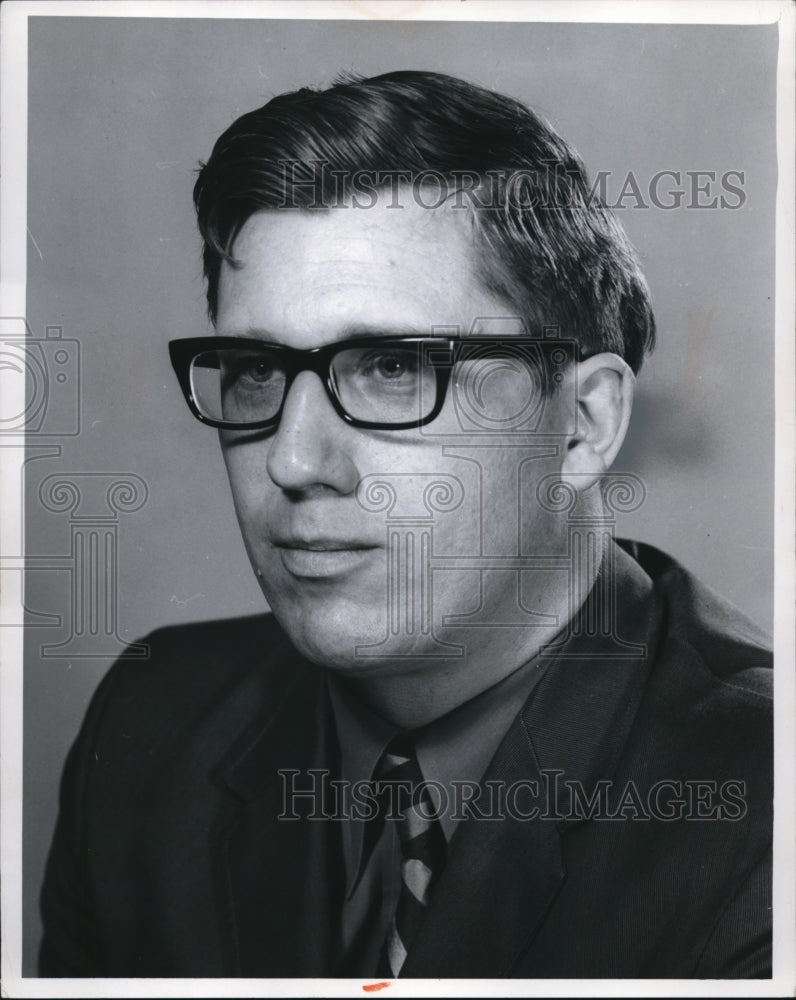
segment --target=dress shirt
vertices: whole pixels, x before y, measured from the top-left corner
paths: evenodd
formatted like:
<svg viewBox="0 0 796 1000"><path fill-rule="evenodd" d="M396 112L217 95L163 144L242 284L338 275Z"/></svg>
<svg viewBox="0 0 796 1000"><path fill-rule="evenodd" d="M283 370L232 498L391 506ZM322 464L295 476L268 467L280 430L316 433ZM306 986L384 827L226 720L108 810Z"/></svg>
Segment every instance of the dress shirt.
<svg viewBox="0 0 796 1000"><path fill-rule="evenodd" d="M497 683L441 717L411 733L423 779L440 783L448 795L438 818L449 845L463 814L454 809L457 802L456 782L479 783L501 741L543 673L547 662L536 656ZM350 818L343 821L342 839L346 889L341 921L343 968L340 974L366 977L376 975L380 951L396 907L400 888L400 845L394 823L380 824L375 843L369 843L367 821ZM343 782L370 781L388 744L399 731L364 705L335 677L329 674L329 691L340 749Z"/></svg>

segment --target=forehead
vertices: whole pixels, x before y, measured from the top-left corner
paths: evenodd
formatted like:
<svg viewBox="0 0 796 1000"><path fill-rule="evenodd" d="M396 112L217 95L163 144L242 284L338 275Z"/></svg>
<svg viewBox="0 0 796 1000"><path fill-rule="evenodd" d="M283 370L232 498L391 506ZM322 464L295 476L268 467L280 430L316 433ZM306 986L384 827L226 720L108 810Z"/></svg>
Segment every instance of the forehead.
<svg viewBox="0 0 796 1000"><path fill-rule="evenodd" d="M266 210L249 217L232 248L240 268L223 264L219 286L218 332L223 335L258 335L303 348L361 333L399 332L431 334L433 326L457 326L464 335L480 317L511 316L512 308L486 291L479 280L478 253L468 211L446 205L432 210L406 199L399 208L389 208L389 199L382 199L371 208L340 207L322 210Z"/></svg>

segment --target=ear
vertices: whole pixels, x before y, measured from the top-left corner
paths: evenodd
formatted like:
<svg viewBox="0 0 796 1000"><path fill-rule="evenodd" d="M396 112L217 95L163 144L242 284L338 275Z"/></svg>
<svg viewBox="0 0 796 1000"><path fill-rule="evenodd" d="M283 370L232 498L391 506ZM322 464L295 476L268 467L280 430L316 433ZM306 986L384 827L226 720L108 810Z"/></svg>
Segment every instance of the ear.
<svg viewBox="0 0 796 1000"><path fill-rule="evenodd" d="M562 478L572 477L571 485L581 491L589 488L610 468L624 440L631 414L635 381L633 372L624 360L614 353L600 353L574 365L572 370L577 406L577 425L575 433L570 436L562 464Z"/></svg>

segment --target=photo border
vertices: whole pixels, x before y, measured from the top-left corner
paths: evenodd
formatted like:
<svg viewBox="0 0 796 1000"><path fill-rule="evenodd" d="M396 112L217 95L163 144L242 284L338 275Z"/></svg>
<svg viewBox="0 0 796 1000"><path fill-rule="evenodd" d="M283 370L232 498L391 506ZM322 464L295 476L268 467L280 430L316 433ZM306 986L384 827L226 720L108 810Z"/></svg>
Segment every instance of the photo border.
<svg viewBox="0 0 796 1000"><path fill-rule="evenodd" d="M236 2L81 2L37 3L12 0L2 5L0 119L2 123L0 195L0 318L26 316L27 95L27 21L29 17L263 18L337 20L581 21L605 23L756 24L780 23L777 79L777 142L778 172L776 248L776 430L775 603L774 608L775 696L774 975L771 980L706 981L684 980L396 980L387 991L394 996L477 996L492 992L505 996L540 994L564 996L780 996L796 988L796 891L794 876L796 697L794 673L794 337L794 138L794 6L784 0L721 2L577 2L494 2L433 0L424 3L382 0L367 2ZM0 830L0 864L2 868L2 974L4 995L21 997L152 996L261 996L265 994L300 996L362 996L363 980L119 979L41 979L21 976L22 836L22 629L6 623L19 620L22 612L22 573L4 570L0 624L0 659L2 823ZM0 440L0 553L23 551L22 502L18 487L25 453L23 444ZM4 409L17 414L24 409L24 379L3 370L0 385Z"/></svg>

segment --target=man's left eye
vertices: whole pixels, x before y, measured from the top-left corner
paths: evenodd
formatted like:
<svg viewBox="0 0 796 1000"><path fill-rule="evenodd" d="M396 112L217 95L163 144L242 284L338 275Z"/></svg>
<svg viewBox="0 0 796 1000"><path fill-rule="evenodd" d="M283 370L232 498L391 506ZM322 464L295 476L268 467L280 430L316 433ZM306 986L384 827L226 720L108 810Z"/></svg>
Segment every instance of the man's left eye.
<svg viewBox="0 0 796 1000"><path fill-rule="evenodd" d="M383 375L386 379L393 379L398 378L405 374L407 369L404 359L391 354L379 360L375 366L379 374Z"/></svg>
<svg viewBox="0 0 796 1000"><path fill-rule="evenodd" d="M395 381L414 376L417 371L417 361L416 354L411 351L391 351L387 353L382 353L371 352L361 358L358 368L360 374L369 377L379 378L388 381Z"/></svg>

